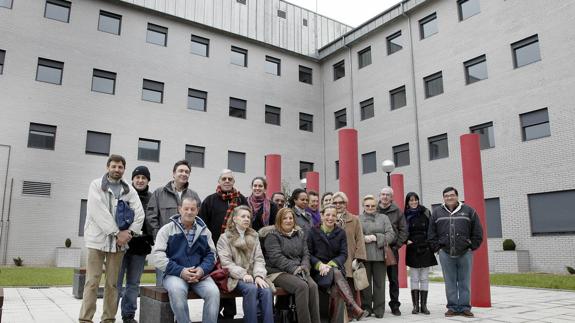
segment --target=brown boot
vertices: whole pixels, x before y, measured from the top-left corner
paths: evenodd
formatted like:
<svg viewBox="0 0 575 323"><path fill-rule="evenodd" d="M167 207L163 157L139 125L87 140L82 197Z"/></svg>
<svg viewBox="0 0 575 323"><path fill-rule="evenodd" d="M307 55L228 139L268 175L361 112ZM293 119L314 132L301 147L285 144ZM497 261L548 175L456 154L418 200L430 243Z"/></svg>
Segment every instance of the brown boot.
<svg viewBox="0 0 575 323"><path fill-rule="evenodd" d="M329 308L328 312L329 312L330 323L334 323L340 321L339 318L340 314L339 311L338 290L337 288L334 284L331 288L329 299Z"/></svg>
<svg viewBox="0 0 575 323"><path fill-rule="evenodd" d="M338 293L342 298L351 310L352 316L359 321L360 320L366 317L369 313L361 308L357 303L354 298L354 293L348 284L345 278L339 270L335 269L334 272L334 276L335 286L337 287Z"/></svg>

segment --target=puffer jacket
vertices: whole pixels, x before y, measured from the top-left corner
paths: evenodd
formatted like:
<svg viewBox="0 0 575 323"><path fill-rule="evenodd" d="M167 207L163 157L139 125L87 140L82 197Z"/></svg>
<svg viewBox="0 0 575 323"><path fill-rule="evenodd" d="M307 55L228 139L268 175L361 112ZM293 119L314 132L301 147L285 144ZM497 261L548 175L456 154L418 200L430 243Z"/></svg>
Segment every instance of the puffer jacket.
<svg viewBox="0 0 575 323"><path fill-rule="evenodd" d="M440 207L435 208L432 213L429 224L428 236L428 240L433 251L436 252L441 249L453 257L461 256L466 253L468 249L475 250L480 246L483 240L483 230L476 211L472 208L460 202L459 205L451 212L444 204Z"/></svg>
<svg viewBox="0 0 575 323"><path fill-rule="evenodd" d="M310 256L308 251L308 247L303 230L296 226L293 233L289 235L282 233L275 229L268 233L264 241L264 245L266 265L269 277L272 281L281 273L286 273L293 274L300 265L308 275L310 271Z"/></svg>

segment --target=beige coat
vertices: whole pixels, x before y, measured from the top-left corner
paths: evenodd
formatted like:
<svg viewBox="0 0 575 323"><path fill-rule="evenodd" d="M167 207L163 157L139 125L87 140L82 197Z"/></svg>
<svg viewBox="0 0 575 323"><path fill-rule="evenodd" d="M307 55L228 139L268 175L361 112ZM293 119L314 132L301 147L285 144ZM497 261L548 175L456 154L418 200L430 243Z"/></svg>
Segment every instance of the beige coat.
<svg viewBox="0 0 575 323"><path fill-rule="evenodd" d="M228 283L228 290L232 291L236 288L238 281L243 279L245 275L249 274L254 278L259 277L263 278L270 286L274 290L273 283L266 278L267 272L265 266L265 262L257 232L249 227L244 234L244 239L241 239L238 231L234 228L230 228L221 235L217 244L217 253L221 264L223 268L227 268L229 272Z"/></svg>
<svg viewBox="0 0 575 323"><path fill-rule="evenodd" d="M346 234L348 251L348 255L345 266L346 277L353 278L353 273L351 264L354 259L367 260L366 250L362 226L357 216L354 215L348 212L346 212L340 216L342 217L337 223L345 230Z"/></svg>

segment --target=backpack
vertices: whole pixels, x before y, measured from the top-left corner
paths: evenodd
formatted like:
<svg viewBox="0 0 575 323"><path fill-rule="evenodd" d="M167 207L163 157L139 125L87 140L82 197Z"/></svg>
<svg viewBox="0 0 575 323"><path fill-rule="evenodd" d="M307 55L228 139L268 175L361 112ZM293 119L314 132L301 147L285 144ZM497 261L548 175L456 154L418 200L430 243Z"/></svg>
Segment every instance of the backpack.
<svg viewBox="0 0 575 323"><path fill-rule="evenodd" d="M119 198L116 208L116 223L120 231L128 229L133 222L135 215L134 211L130 208L129 203L120 199Z"/></svg>

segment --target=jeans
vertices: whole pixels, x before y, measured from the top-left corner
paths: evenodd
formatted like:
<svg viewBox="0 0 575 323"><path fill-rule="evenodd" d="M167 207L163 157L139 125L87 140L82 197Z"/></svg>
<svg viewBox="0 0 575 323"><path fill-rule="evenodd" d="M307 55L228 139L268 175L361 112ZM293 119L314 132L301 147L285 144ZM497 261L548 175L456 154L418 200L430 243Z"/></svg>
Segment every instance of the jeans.
<svg viewBox="0 0 575 323"><path fill-rule="evenodd" d="M220 293L218 288L210 276L196 283L189 284L181 278L173 275L166 275L163 280L163 286L168 291L170 304L175 318L178 323L190 323L188 301L187 297L189 288L204 300L202 318L202 323L217 323L220 298Z"/></svg>
<svg viewBox="0 0 575 323"><path fill-rule="evenodd" d="M271 288L260 288L254 283L246 283L242 281L239 281L235 289L241 293L243 297L243 306L244 316L243 320L247 323L258 322L258 312L261 313L263 323L274 323L273 310L273 294Z"/></svg>
<svg viewBox="0 0 575 323"><path fill-rule="evenodd" d="M395 308L399 308L401 304L399 301L399 291L398 268L398 264L393 266L387 266L386 269L389 282L389 292L390 298L389 305L392 310ZM399 259L399 253L397 249L392 248L393 253L396 259Z"/></svg>
<svg viewBox="0 0 575 323"><path fill-rule="evenodd" d="M471 274L473 257L473 253L470 249L463 255L455 257L448 256L450 255L441 249L439 252L439 260L440 260L444 278L447 301L447 308L457 313L460 313L471 309L470 300L470 292Z"/></svg>
<svg viewBox="0 0 575 323"><path fill-rule="evenodd" d="M164 272L157 268L156 269L156 286L160 287L163 286L163 282L162 282L164 274Z"/></svg>
<svg viewBox="0 0 575 323"><path fill-rule="evenodd" d="M139 288L141 276L143 272L146 256L144 255L137 255L126 253L123 258L118 277L117 287L118 289L118 299L121 299L121 313L122 319L134 318L137 307L137 300L139 293ZM126 275L126 285L124 290L122 290L124 278Z"/></svg>
<svg viewBox="0 0 575 323"><path fill-rule="evenodd" d="M410 267L409 273L410 275L411 290L419 290L428 291L430 267L414 268Z"/></svg>

